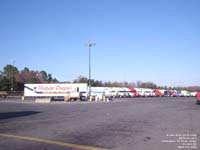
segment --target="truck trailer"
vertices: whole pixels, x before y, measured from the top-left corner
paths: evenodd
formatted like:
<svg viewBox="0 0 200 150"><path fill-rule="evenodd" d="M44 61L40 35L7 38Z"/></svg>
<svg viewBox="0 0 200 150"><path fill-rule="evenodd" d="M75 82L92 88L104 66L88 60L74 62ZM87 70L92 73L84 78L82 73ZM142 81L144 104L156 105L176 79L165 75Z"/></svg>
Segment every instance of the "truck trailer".
<svg viewBox="0 0 200 150"><path fill-rule="evenodd" d="M85 83L64 83L60 84L25 84L24 87L24 97L28 97L43 98L48 98L52 99L56 97L63 97L64 100L67 101L80 99L80 92L84 92L87 91L87 84Z"/></svg>

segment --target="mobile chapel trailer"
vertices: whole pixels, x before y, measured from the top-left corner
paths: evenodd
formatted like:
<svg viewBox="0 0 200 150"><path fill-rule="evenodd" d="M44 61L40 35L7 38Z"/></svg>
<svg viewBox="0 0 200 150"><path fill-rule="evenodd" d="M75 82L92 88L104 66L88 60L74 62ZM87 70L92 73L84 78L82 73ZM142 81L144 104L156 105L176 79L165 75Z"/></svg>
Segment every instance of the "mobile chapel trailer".
<svg viewBox="0 0 200 150"><path fill-rule="evenodd" d="M60 84L25 84L24 87L24 97L44 97L48 98L59 97L65 97L63 98L67 101L73 99L75 100L80 98L80 92L84 92L87 91L87 84L85 83L64 83Z"/></svg>

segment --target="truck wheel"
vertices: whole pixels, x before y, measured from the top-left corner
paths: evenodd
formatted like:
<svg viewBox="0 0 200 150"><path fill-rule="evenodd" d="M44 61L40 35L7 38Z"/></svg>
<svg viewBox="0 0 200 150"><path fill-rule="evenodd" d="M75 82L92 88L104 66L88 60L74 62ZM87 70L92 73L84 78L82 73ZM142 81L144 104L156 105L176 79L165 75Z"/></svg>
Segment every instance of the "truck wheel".
<svg viewBox="0 0 200 150"><path fill-rule="evenodd" d="M197 104L200 105L200 100L197 100Z"/></svg>

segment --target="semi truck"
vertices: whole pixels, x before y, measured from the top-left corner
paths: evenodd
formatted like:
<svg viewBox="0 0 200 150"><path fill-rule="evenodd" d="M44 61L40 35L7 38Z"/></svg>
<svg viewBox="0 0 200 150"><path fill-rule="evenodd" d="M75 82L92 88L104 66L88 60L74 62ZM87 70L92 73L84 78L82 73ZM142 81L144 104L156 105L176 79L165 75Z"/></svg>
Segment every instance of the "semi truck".
<svg viewBox="0 0 200 150"><path fill-rule="evenodd" d="M197 91L196 97L197 103L200 104L200 90L198 93Z"/></svg>

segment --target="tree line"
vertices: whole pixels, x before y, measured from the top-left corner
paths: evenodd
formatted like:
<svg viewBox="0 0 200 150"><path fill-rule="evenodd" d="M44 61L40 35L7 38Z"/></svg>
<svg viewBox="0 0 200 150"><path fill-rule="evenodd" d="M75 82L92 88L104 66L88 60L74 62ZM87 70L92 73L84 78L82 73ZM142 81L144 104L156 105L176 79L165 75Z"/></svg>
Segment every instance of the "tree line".
<svg viewBox="0 0 200 150"><path fill-rule="evenodd" d="M31 70L27 67L26 66L23 70L19 71L17 67L9 64L3 68L3 71L0 71L0 91L23 91L24 89L24 84L39 83L62 83L57 80L57 79L52 77L52 74L48 73L44 70L38 71ZM144 88L148 88L155 89L153 88L164 89L184 90L193 91L200 91L200 86L181 87L177 87L159 86L152 82L143 82L139 81L135 82L123 82L113 81L115 82L105 81L105 82L98 80L92 79L90 80L91 86L102 87L131 87ZM63 83L88 83L89 79L87 77L83 76L79 76L71 82L72 81L66 82Z"/></svg>
<svg viewBox="0 0 200 150"><path fill-rule="evenodd" d="M8 64L9 65L6 65L0 73L0 90L3 91L23 91L24 89L24 84L27 83L58 83L58 81L55 77L54 79L51 74L46 72L47 71L41 70L43 71L37 71L31 70L27 67L26 66L23 70L19 71L18 68L12 65Z"/></svg>

